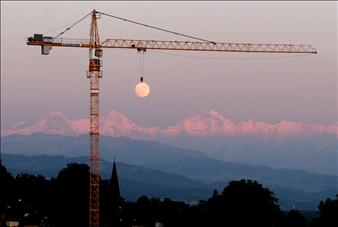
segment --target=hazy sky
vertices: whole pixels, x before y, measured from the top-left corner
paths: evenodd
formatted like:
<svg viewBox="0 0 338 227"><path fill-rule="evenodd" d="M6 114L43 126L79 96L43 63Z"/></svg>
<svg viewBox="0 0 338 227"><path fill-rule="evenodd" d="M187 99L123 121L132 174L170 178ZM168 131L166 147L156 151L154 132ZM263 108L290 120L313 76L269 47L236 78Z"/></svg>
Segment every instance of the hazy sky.
<svg viewBox="0 0 338 227"><path fill-rule="evenodd" d="M111 109L121 112L131 119L144 126L166 126L193 114L213 109L237 122L252 119L274 123L283 120L328 124L337 121L337 2L331 2L88 2L1 2L1 121L3 125L19 121L24 121L37 119L52 111L63 112L72 119L89 117L89 85L86 76L88 65L88 50L77 48L53 48L49 56L41 56L39 47L27 46L25 42L26 37L56 29L76 21L95 8L99 11L219 42L284 43L310 44L317 48L319 54L302 56L298 55L248 54L215 53L179 51L148 51L145 57L145 80L150 86L151 92L148 98L137 98L134 93L134 86L138 82L140 74L139 56L135 50L104 49L103 78L101 82L101 112L104 117ZM101 41L108 38L184 40L183 38L105 17L98 21ZM89 17L63 36L71 38L89 38ZM62 29L46 34L54 35Z"/></svg>

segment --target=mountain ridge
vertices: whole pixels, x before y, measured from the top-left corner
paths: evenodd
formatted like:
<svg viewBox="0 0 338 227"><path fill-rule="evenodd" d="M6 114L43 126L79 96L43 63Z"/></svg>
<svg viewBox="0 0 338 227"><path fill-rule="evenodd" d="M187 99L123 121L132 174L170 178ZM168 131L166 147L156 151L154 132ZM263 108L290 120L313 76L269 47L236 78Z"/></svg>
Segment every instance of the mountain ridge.
<svg viewBox="0 0 338 227"><path fill-rule="evenodd" d="M333 135L338 137L338 122L327 125L319 124L306 124L299 122L294 122L283 120L274 124L267 123L263 121L259 121L249 120L236 123L230 119L223 116L214 110L210 110L203 113L192 115L175 124L162 128L156 126L150 127L143 127L131 120L121 113L116 111L112 111L106 116L101 119L101 134L114 137L124 136L136 139L148 139L172 137L181 135L196 136L218 136L229 137L241 135L282 138L287 137L304 137L316 135ZM71 120L60 112L51 112L44 117L33 122L34 123L22 122L14 123L0 134L4 136L16 134L29 135L35 133L54 134L70 136L76 136L88 133L89 129L89 119L79 119Z"/></svg>
<svg viewBox="0 0 338 227"><path fill-rule="evenodd" d="M216 181L226 181L242 177L249 177L269 183L285 185L292 181L290 187L301 188L305 186L312 192L323 190L319 185L326 184L330 184L334 187L338 188L338 179L337 175L330 175L326 174L323 176L318 173L306 171L298 166L298 168L289 171L281 170L264 165L256 165L239 163L214 159L202 152L186 149L179 148L174 146L157 142L132 140L126 137L115 138L102 136L101 141L100 157L108 161L113 161L115 156L122 162L126 162L130 164L155 169L169 173L183 175L192 179L202 182L210 183ZM88 155L88 136L71 137L55 135L34 134L30 136L7 136L2 138L1 143L2 152L9 154L23 154L32 156L41 154L50 155L59 155L66 156L70 158L79 156ZM293 181L294 177L299 177L306 181L301 182ZM314 184L315 176L319 176L318 185ZM272 178L271 173L280 177Z"/></svg>

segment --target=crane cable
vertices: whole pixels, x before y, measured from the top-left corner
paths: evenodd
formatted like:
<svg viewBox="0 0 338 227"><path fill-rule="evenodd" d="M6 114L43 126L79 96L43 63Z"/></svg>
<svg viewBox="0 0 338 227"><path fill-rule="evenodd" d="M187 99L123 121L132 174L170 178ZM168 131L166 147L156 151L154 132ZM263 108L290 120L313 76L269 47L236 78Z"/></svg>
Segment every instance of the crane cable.
<svg viewBox="0 0 338 227"><path fill-rule="evenodd" d="M72 28L87 17L93 13L91 12L89 13L77 21L69 27L67 28L63 31L58 34L55 38L57 38L62 35L66 32Z"/></svg>
<svg viewBox="0 0 338 227"><path fill-rule="evenodd" d="M97 11L97 13L113 18L139 25L154 29L173 34L180 36L191 38L197 40L214 44L216 44L216 42L204 39L189 35L173 31L170 30L157 27L142 23L124 18L101 12ZM57 38L62 35L68 31L83 20L87 17L93 13L91 12L89 13L68 27L63 31L58 34L55 38ZM55 30L57 30L56 28ZM51 32L50 30L49 32Z"/></svg>
<svg viewBox="0 0 338 227"><path fill-rule="evenodd" d="M140 69L140 73L142 77L144 74L144 56L145 52L139 52L139 57Z"/></svg>
<svg viewBox="0 0 338 227"><path fill-rule="evenodd" d="M105 13L97 11L97 13L110 17L121 20L139 25L158 30L170 33L177 35L186 37L202 41L211 43L216 44L216 42L188 35L182 33L176 32L161 28L149 25L135 21ZM234 58L228 59L223 58L205 57L198 57L194 56L184 55L170 53L163 53L163 54L192 58L198 58L212 60L257 60L276 59L280 59L287 58L289 57L285 57L265 58L244 58L232 59ZM63 31L58 34L55 38L57 38L65 33L93 13L91 12L90 12L83 17L72 24ZM141 76L144 72L144 56L141 56L142 55L144 55L144 53L140 53L140 65ZM64 27L69 25L69 24L62 27L48 31L47 33L58 30ZM293 56L296 57L300 57L305 55L299 55L297 56ZM157 53L155 52L159 53L161 52L155 51L153 52Z"/></svg>
<svg viewBox="0 0 338 227"><path fill-rule="evenodd" d="M204 39L189 35L165 29L149 25L135 21L120 17L109 14L104 13L100 12L97 13L101 13L99 14L103 15L117 19L128 22L143 26L154 29L162 31L173 34L177 35L194 39L210 43L216 44L216 42Z"/></svg>
<svg viewBox="0 0 338 227"><path fill-rule="evenodd" d="M71 25L72 24L74 23L69 23L63 26L60 26L56 28L54 28L42 33L43 34L47 35L48 34L52 32L54 32L62 29L66 27Z"/></svg>

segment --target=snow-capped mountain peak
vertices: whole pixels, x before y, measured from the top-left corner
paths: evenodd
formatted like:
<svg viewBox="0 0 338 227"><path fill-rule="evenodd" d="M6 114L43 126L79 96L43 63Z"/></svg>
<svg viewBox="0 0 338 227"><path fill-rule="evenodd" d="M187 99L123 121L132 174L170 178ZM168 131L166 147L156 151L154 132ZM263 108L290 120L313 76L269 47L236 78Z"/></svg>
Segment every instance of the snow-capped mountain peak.
<svg viewBox="0 0 338 227"><path fill-rule="evenodd" d="M262 121L249 120L236 123L223 116L215 110L211 110L199 114L195 114L184 119L180 122L162 129L157 127L142 127L119 112L113 111L109 112L100 122L100 131L103 135L116 137L123 136L133 138L152 139L156 137L169 137L182 135L195 136L225 136L246 135L282 137L297 136L303 136L319 134L329 134L338 136L338 122L330 125L314 124L306 124L299 122L294 122L283 120L278 123L273 124ZM55 134L70 136L74 136L87 133L89 132L89 119L84 119L70 120L62 112L53 112L34 122L20 122L14 124L2 133L2 136L17 134L29 135L34 133Z"/></svg>
<svg viewBox="0 0 338 227"><path fill-rule="evenodd" d="M3 135L18 134L29 135L35 133L53 134L68 135L66 136L76 135L76 133L73 128L72 123L63 113L59 112L51 112L42 118L30 124L28 123L19 124L15 124L3 133Z"/></svg>

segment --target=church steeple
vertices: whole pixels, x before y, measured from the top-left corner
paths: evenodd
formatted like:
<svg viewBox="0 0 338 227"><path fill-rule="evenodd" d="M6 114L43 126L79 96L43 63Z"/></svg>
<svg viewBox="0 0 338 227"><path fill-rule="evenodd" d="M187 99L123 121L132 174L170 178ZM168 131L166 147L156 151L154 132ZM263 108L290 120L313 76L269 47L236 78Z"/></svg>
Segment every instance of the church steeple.
<svg viewBox="0 0 338 227"><path fill-rule="evenodd" d="M114 161L111 175L109 193L111 214L110 218L111 226L115 226L113 227L120 226L122 225L124 219L122 214L124 201L120 195L119 183L118 179L116 162L115 161L115 154L114 156Z"/></svg>
<svg viewBox="0 0 338 227"><path fill-rule="evenodd" d="M120 201L121 200L120 193L118 178L116 165L115 158L115 154L114 156L114 160L112 172L111 176L110 185L110 191L112 198L113 205L114 204L118 204Z"/></svg>

